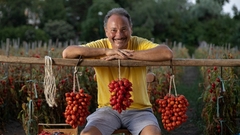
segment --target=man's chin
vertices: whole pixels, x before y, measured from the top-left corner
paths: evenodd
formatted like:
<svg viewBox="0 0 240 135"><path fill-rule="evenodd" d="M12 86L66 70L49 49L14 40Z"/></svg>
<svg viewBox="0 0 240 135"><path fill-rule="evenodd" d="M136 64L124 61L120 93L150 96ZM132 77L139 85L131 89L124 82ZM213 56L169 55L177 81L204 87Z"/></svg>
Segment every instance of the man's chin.
<svg viewBox="0 0 240 135"><path fill-rule="evenodd" d="M115 42L115 46L119 49L125 49L126 48L126 44L116 44Z"/></svg>

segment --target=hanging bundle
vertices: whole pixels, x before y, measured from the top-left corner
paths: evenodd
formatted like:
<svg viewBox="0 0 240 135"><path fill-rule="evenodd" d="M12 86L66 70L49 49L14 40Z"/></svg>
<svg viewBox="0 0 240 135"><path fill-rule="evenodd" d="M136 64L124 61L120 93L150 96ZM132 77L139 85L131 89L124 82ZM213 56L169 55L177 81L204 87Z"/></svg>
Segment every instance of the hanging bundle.
<svg viewBox="0 0 240 135"><path fill-rule="evenodd" d="M178 127L183 123L186 122L188 116L186 114L187 108L189 105L188 101L187 100L184 95L181 95L177 94L176 86L175 85L174 75L172 75L170 76L170 80L169 93L162 99L157 99L156 102L159 106L158 112L161 113L162 122L164 127L167 131L169 131L173 130ZM172 86L173 85L174 90L175 94L171 94Z"/></svg>
<svg viewBox="0 0 240 135"><path fill-rule="evenodd" d="M116 80L112 80L108 85L109 90L111 94L110 100L110 104L114 110L118 111L120 113L123 111L121 110L125 110L130 106L133 101L133 99L131 99L131 93L129 92L132 92L132 83L126 78L121 78L120 62L120 58L118 61L119 69L119 78Z"/></svg>
<svg viewBox="0 0 240 135"><path fill-rule="evenodd" d="M82 60L81 55L77 64L74 69L73 80L73 90L74 91L65 93L65 94L67 105L64 112L65 122L74 128L75 128L78 126L82 126L85 124L87 116L90 114L89 109L90 103L92 96L84 92L84 89L80 87L80 85L78 77L78 67L80 64ZM77 83L77 90L76 92L76 88L75 83ZM81 76L81 73L80 74Z"/></svg>
<svg viewBox="0 0 240 135"><path fill-rule="evenodd" d="M51 57L47 56L45 56L45 70L44 85L44 92L46 101L50 107L57 106L56 101L55 103L56 89L55 78L53 74L52 67L52 61Z"/></svg>

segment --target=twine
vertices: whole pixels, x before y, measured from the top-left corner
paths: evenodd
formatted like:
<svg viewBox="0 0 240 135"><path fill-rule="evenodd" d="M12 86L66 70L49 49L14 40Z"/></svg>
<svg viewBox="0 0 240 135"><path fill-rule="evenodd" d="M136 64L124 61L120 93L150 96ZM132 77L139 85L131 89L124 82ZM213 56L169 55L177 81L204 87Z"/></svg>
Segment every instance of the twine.
<svg viewBox="0 0 240 135"><path fill-rule="evenodd" d="M225 124L225 125L233 135L234 133L234 131L225 123L223 123L227 121L224 120L219 120L221 128L221 135L223 135L223 124Z"/></svg>
<svg viewBox="0 0 240 135"><path fill-rule="evenodd" d="M44 91L45 97L47 102L50 107L57 106L56 102L55 101L56 90L55 77L53 76L52 65L52 61L51 57L47 56L45 56L45 70L44 85Z"/></svg>
<svg viewBox="0 0 240 135"><path fill-rule="evenodd" d="M78 71L78 67L83 60L82 57L83 56L79 56L78 62L77 63L75 67L74 68L73 81L73 91L75 94L75 79L76 79L78 87L78 91L80 91L80 85L79 80L77 75ZM80 75L81 77L82 73L81 71Z"/></svg>
<svg viewBox="0 0 240 135"><path fill-rule="evenodd" d="M34 105L32 101L33 100L29 100L29 105L28 103L29 111L29 121L32 120L32 115L34 112L34 108L33 110L34 106Z"/></svg>
<svg viewBox="0 0 240 135"><path fill-rule="evenodd" d="M73 91L75 94L75 86L77 84L75 84L77 80L78 91L79 91L81 87L80 86L79 80L77 75L78 71L78 69L76 65L74 69L73 80ZM81 73L80 76L82 75ZM75 79L76 79L76 80L75 81Z"/></svg>
<svg viewBox="0 0 240 135"><path fill-rule="evenodd" d="M223 122L225 121L221 120L220 121L221 133L221 135L223 135Z"/></svg>
<svg viewBox="0 0 240 135"><path fill-rule="evenodd" d="M35 98L39 98L38 97L36 86L36 83L34 82L33 84L34 88Z"/></svg>
<svg viewBox="0 0 240 135"><path fill-rule="evenodd" d="M173 87L175 92L175 96L177 96L177 92L175 82L174 75L171 75L170 78L169 92L169 95L171 95L172 84L173 82Z"/></svg>
<svg viewBox="0 0 240 135"><path fill-rule="evenodd" d="M224 84L224 80L219 76L219 78L221 82L221 92L226 92Z"/></svg>
<svg viewBox="0 0 240 135"><path fill-rule="evenodd" d="M120 59L118 59L118 63L119 69L118 68L119 72L119 81L121 78L121 72L120 67L121 67L120 63Z"/></svg>
<svg viewBox="0 0 240 135"><path fill-rule="evenodd" d="M27 123L28 127L28 132L27 130L28 135L31 135L30 130L30 129L33 125L31 124L35 121L32 119L32 115L34 112L34 105L32 100L30 100L28 105L29 109L28 107L29 111L29 119Z"/></svg>

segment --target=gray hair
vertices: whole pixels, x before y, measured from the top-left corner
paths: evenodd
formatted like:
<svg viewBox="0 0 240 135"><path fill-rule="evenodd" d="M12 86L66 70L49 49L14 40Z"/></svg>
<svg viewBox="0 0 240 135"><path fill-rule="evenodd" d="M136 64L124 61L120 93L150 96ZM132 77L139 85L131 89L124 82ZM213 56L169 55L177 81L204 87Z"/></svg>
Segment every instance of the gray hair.
<svg viewBox="0 0 240 135"><path fill-rule="evenodd" d="M109 18L110 17L115 14L119 15L124 16L127 18L130 25L131 27L132 25L131 16L129 14L125 9L121 8L114 8L109 11L108 12L105 17L104 20L104 29L106 26L107 22Z"/></svg>

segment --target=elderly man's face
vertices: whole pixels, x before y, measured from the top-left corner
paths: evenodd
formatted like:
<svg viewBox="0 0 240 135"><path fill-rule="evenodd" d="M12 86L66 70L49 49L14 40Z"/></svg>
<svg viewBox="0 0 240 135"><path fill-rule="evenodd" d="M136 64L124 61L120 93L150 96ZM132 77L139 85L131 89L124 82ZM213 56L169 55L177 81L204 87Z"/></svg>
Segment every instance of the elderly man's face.
<svg viewBox="0 0 240 135"><path fill-rule="evenodd" d="M132 33L132 29L130 24L129 24L128 20L125 16L117 15L113 14L108 20L105 29L105 33L112 45L113 49L126 49L128 44L128 42L130 38Z"/></svg>

